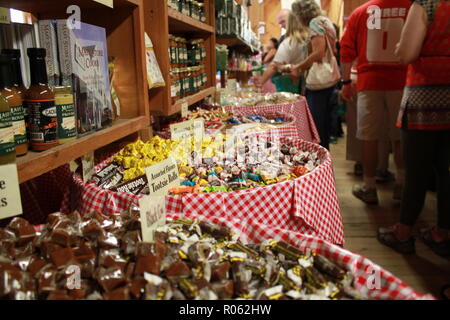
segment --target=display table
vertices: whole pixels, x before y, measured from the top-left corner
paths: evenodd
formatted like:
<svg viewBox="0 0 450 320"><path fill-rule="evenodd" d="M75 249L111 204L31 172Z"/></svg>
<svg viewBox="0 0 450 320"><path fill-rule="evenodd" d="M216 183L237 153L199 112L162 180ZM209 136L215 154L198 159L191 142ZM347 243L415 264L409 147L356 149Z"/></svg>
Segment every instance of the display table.
<svg viewBox="0 0 450 320"><path fill-rule="evenodd" d="M273 238L286 231L312 235L336 244L344 245L344 236L339 204L336 192L330 152L318 145L301 140L293 140L291 145L301 150L317 152L321 164L311 172L296 179L257 188L225 193L194 193L181 196L167 196L166 201L167 212L172 215L183 215L187 217L200 217L207 220L227 221L241 225L249 241L257 241L260 237L267 238ZM79 176L74 176L70 189L66 195L61 208L61 212L70 212L76 210L83 214L88 214L94 211L98 211L108 215L119 213L133 206L137 206L140 196L127 193L119 193L108 190L102 189L92 184L84 184ZM265 227L258 230L250 227L255 224ZM106 161L96 169L98 170L106 165Z"/></svg>
<svg viewBox="0 0 450 320"><path fill-rule="evenodd" d="M235 115L240 116L254 114L277 113L277 112L294 116L294 122L279 128L268 130L269 134L286 138L288 137L297 138L318 144L320 143L320 138L311 113L308 106L306 98L301 96L297 102L274 105L250 106L226 106L224 107L226 111L233 111Z"/></svg>

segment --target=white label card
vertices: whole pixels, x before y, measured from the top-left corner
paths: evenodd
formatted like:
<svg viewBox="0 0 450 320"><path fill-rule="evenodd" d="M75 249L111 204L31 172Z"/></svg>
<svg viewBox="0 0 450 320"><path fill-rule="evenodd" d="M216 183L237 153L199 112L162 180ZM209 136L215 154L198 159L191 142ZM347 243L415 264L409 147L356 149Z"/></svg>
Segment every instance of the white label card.
<svg viewBox="0 0 450 320"><path fill-rule="evenodd" d="M113 0L93 0L95 1L111 8L113 8Z"/></svg>
<svg viewBox="0 0 450 320"><path fill-rule="evenodd" d="M150 167L146 168L146 175L148 180L150 195L153 196L163 196L168 195L170 189L174 187L178 187L180 185L178 168L176 161L173 157L170 157L166 160L158 163Z"/></svg>
<svg viewBox="0 0 450 320"><path fill-rule="evenodd" d="M81 158L82 164L82 166L83 180L86 184L95 172L94 169L94 151L92 151L87 154Z"/></svg>
<svg viewBox="0 0 450 320"><path fill-rule="evenodd" d="M189 112L189 106L187 102L183 102L185 103L182 103L181 110L181 114L183 118L186 118L188 116Z"/></svg>
<svg viewBox="0 0 450 320"><path fill-rule="evenodd" d="M175 141L181 141L192 137L196 137L198 139L203 139L204 133L204 118L200 118L196 119L173 124L170 127L171 135L171 139Z"/></svg>
<svg viewBox="0 0 450 320"><path fill-rule="evenodd" d="M20 215L23 213L22 209L20 193L18 175L17 168L16 164L10 164L6 165L1 165L0 168L0 220L2 219Z"/></svg>
<svg viewBox="0 0 450 320"><path fill-rule="evenodd" d="M165 225L166 221L166 211L165 196L145 196L139 200L140 210L140 215L142 236L144 242L154 242L154 234L156 229L161 226Z"/></svg>

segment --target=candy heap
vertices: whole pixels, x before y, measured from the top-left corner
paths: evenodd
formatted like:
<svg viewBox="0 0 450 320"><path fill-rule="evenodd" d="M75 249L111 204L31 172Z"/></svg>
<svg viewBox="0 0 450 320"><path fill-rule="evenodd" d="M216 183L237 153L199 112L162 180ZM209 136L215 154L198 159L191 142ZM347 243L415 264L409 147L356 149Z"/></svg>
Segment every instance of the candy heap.
<svg viewBox="0 0 450 320"><path fill-rule="evenodd" d="M320 164L317 154L313 152L303 152L294 147L291 147L287 144L280 144L272 142L264 142L264 146L257 142L250 147L245 144L238 145L236 150L236 157L230 161L228 156L221 153L220 148L213 148L214 151L209 153L210 149L206 149L202 163L194 167L190 166L185 163L179 163L179 170L182 181L182 187L174 188L169 191L173 194L192 193L228 192L264 186L297 178L304 175L313 170Z"/></svg>
<svg viewBox="0 0 450 320"><path fill-rule="evenodd" d="M318 254L302 252L285 242L267 241L258 245L242 245L228 229L206 222L194 222L186 220L177 220L156 230L156 243L144 243L141 239L140 224L137 213L131 212L125 214L107 217L98 213L82 218L76 213L64 215L58 213L49 215L47 224L38 232L24 219L16 218L4 229L0 229L0 299L30 299L69 300L74 299L105 300L134 299L138 300L201 299L209 300L220 299L346 299L363 298L351 287L352 275Z"/></svg>
<svg viewBox="0 0 450 320"><path fill-rule="evenodd" d="M146 144L140 141L129 145L111 160L113 161L94 175L91 182L102 188L114 191L131 193L136 195L148 193L148 183L145 173L145 168L172 156L176 159L181 179L181 186L170 190L171 194L223 192L228 192L264 186L297 178L310 172L321 164L316 152L304 152L288 145L265 140L245 141L237 136L233 137L235 147L225 150L228 137L219 134L215 137L206 137L201 141L197 141L193 138L180 142L174 142L156 137ZM202 154L198 158L193 156Z"/></svg>
<svg viewBox="0 0 450 320"><path fill-rule="evenodd" d="M243 93L239 96L240 95L234 95L227 97L222 98L226 103L227 105L240 106L254 106L273 105L297 102L300 96L296 94L285 92L279 92L277 93L270 93L263 95L259 93Z"/></svg>
<svg viewBox="0 0 450 320"><path fill-rule="evenodd" d="M233 117L233 113L231 111L227 111L223 108L216 108L208 110L202 108L198 108L194 111L188 112L187 119L184 120L190 120L202 118L207 122L225 122L229 120L229 119Z"/></svg>

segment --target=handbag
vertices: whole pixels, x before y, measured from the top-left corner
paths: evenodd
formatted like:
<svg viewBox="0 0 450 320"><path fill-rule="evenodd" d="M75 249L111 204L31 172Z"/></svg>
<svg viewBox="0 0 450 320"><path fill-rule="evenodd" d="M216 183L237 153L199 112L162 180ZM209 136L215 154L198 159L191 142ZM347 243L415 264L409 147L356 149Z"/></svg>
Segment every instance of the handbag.
<svg viewBox="0 0 450 320"><path fill-rule="evenodd" d="M325 56L322 60L322 62L315 62L311 67L308 72L306 80L306 88L310 90L320 90L329 88L335 85L340 81L341 77L337 60L333 53L333 51L327 35L325 35L326 40L327 44L327 51Z"/></svg>

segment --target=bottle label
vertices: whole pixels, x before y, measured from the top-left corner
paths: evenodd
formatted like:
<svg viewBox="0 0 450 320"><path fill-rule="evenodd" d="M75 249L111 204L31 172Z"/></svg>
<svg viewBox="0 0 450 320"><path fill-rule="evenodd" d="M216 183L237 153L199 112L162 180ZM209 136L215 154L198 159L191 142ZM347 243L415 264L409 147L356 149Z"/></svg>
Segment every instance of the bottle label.
<svg viewBox="0 0 450 320"><path fill-rule="evenodd" d="M57 129L58 131L57 113L54 99L52 100L30 100L26 101L30 116L30 141L32 145L43 146L56 144L58 142Z"/></svg>
<svg viewBox="0 0 450 320"><path fill-rule="evenodd" d="M59 104L56 106L58 125L58 139L67 139L76 137L76 127L74 107L75 106L71 103L67 104Z"/></svg>
<svg viewBox="0 0 450 320"><path fill-rule="evenodd" d="M11 115L10 111L0 111L0 156L3 156L15 151L14 137L14 133L12 124L11 119Z"/></svg>
<svg viewBox="0 0 450 320"><path fill-rule="evenodd" d="M12 106L11 109L11 116L14 135L15 144L17 145L21 145L27 143L27 136L25 122L25 118L24 109L22 105L18 106Z"/></svg>

